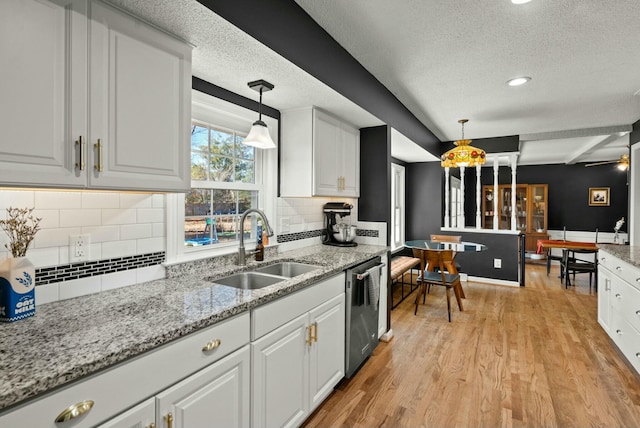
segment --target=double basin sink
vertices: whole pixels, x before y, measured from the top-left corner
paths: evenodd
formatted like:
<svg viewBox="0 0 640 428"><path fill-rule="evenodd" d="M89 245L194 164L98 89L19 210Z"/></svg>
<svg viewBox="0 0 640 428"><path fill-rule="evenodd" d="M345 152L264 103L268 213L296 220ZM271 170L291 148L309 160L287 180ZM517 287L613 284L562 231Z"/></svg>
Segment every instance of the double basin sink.
<svg viewBox="0 0 640 428"><path fill-rule="evenodd" d="M240 289L251 290L259 289L312 271L321 268L321 266L295 262L280 262L245 272L242 272L218 279L211 279L211 282Z"/></svg>

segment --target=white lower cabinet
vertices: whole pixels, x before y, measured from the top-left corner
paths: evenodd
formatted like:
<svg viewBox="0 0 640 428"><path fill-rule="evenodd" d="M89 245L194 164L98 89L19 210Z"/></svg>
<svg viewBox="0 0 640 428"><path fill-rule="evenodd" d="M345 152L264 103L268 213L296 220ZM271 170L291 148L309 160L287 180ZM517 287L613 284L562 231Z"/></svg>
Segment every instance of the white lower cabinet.
<svg viewBox="0 0 640 428"><path fill-rule="evenodd" d="M248 427L250 415L249 401L250 313L244 313L186 336L128 361L43 395L22 405L0 414L0 427L76 428L95 427L101 424L105 427L148 427L155 419L149 419L145 404L151 398L156 402L155 426L169 428L162 418L170 413L174 419L172 428L179 426L197 427L208 425L196 423L176 425L192 415L202 416L198 412L205 406L216 411L215 417L225 422L222 426L237 426ZM72 407L87 409L65 422L56 422L57 417ZM209 413L203 416L203 421L209 421L213 414ZM93 406L80 406L89 401L93 402ZM238 421L237 425L228 421Z"/></svg>
<svg viewBox="0 0 640 428"><path fill-rule="evenodd" d="M334 386L344 377L345 313L344 274L275 302L270 309L267 304L264 312L282 313L281 308L297 308L305 312L252 342L252 426L256 428L277 427L298 427L314 409L330 394ZM319 305L310 307L318 294L333 294L333 296ZM264 319L264 314L258 308L256 318Z"/></svg>
<svg viewBox="0 0 640 428"><path fill-rule="evenodd" d="M640 269L625 262L607 253L600 250L599 258L598 281L598 320L601 325L638 373L640 373Z"/></svg>
<svg viewBox="0 0 640 428"><path fill-rule="evenodd" d="M101 425L97 428L156 428L156 410L155 398L150 398L129 410Z"/></svg>

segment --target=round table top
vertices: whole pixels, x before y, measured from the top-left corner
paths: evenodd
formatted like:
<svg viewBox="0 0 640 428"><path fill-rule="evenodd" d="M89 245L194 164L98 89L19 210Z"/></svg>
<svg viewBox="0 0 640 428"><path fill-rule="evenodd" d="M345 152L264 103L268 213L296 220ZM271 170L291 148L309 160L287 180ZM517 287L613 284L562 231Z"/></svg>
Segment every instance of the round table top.
<svg viewBox="0 0 640 428"><path fill-rule="evenodd" d="M469 242L451 243L453 242L435 242L428 240L412 240L405 242L405 246L411 248L416 248L436 250L452 250L455 252L477 252L484 251L488 248L486 245L477 243Z"/></svg>

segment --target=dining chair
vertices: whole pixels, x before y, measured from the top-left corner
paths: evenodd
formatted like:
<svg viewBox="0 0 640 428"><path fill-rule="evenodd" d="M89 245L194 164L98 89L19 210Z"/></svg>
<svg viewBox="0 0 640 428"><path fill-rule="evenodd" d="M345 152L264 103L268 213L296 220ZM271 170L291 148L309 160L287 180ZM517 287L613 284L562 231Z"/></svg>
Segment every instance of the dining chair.
<svg viewBox="0 0 640 428"><path fill-rule="evenodd" d="M563 257L561 271L561 283L564 279L565 288L571 285L571 275L573 275L574 282L576 274L583 273L589 273L589 287L591 291L593 278L595 277L595 288L597 291L597 277L598 273L597 268L597 249L591 250L563 250ZM581 259L576 256L581 254L588 255L593 255L593 261Z"/></svg>
<svg viewBox="0 0 640 428"><path fill-rule="evenodd" d="M430 238L432 242L451 243L462 243L462 236L458 235L449 235L431 234ZM456 273L461 271L461 265L454 261L457 271ZM452 253L455 260L456 253L456 252Z"/></svg>
<svg viewBox="0 0 640 428"><path fill-rule="evenodd" d="M414 256L418 256L421 260L421 275L418 279L419 286L419 290L416 296L414 316L417 314L420 296L422 296L424 305L426 298L426 294L429 293L431 285L437 285L444 286L446 291L448 319L451 323L451 313L450 290L453 289L458 305L460 311L463 311L462 298L462 289L459 274L446 273L445 264L453 262L453 250L447 250L413 249Z"/></svg>

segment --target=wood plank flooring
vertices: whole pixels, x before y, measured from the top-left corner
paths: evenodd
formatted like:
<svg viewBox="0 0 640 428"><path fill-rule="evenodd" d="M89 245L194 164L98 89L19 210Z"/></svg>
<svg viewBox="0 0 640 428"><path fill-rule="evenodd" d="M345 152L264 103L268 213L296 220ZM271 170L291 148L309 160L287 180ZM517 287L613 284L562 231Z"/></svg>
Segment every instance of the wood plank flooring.
<svg viewBox="0 0 640 428"><path fill-rule="evenodd" d="M597 323L597 293L589 290L588 275L579 275L575 285L566 290L559 280L557 267L547 278L544 265L526 265L526 288L520 288L470 282L463 283L466 295L463 313L452 304L452 323L447 322L446 300L443 287L434 287L414 317L414 293L392 312L392 326L395 336L389 343L380 343L368 361L352 379L343 381L332 394L305 423L306 427L618 427L640 427L640 378Z"/></svg>

